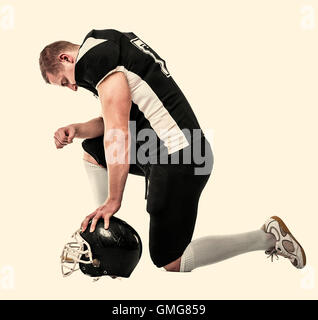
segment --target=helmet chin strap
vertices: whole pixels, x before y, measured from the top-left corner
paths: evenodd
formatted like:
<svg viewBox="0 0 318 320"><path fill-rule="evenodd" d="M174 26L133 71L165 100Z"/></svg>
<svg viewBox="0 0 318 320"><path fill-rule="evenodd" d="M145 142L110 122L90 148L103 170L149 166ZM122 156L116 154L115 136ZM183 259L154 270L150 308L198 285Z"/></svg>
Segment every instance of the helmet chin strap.
<svg viewBox="0 0 318 320"><path fill-rule="evenodd" d="M101 277L95 277L94 279L93 277L93 282L98 282L96 281L100 280Z"/></svg>
<svg viewBox="0 0 318 320"><path fill-rule="evenodd" d="M121 281L123 279L121 277L113 276L108 276L112 278L112 279L116 279ZM100 277L95 277L94 279L93 277L93 282L96 282L102 278Z"/></svg>

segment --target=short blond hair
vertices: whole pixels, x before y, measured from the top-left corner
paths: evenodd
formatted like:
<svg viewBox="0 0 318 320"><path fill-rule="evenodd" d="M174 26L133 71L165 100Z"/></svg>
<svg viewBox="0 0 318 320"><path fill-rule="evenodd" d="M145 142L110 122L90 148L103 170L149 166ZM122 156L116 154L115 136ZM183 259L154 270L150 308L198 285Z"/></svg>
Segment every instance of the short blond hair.
<svg viewBox="0 0 318 320"><path fill-rule="evenodd" d="M56 75L63 70L62 64L57 57L62 53L66 51L70 51L75 49L77 45L67 41L57 41L50 44L45 47L40 54L39 63L42 76L46 83L50 84L47 73L52 73L50 74Z"/></svg>

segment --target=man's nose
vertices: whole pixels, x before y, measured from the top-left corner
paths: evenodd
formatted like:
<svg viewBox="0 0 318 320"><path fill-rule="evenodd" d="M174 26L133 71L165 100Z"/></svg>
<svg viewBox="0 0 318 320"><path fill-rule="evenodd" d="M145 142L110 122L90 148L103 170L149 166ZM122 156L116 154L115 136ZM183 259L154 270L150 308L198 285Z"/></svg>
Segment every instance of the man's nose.
<svg viewBox="0 0 318 320"><path fill-rule="evenodd" d="M78 87L77 84L70 84L69 87L71 90L76 91L77 91Z"/></svg>

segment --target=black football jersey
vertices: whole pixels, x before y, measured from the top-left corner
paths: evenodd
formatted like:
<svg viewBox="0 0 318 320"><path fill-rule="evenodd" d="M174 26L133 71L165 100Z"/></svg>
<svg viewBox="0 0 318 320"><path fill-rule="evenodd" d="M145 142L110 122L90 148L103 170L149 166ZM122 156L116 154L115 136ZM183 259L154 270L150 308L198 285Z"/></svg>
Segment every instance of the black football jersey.
<svg viewBox="0 0 318 320"><path fill-rule="evenodd" d="M166 61L159 56L156 52L139 37L131 32L122 32L113 29L97 30L93 29L86 36L80 47L75 66L75 78L77 85L90 91L98 98L97 87L107 76L117 71L121 71L126 75L131 92L132 102L130 117L130 127L138 146L147 146L151 153L164 149L169 155L188 146L195 140L197 135L193 135L193 130L201 132L199 124L193 111L188 101L172 77L167 67ZM150 131L153 137L147 136Z"/></svg>

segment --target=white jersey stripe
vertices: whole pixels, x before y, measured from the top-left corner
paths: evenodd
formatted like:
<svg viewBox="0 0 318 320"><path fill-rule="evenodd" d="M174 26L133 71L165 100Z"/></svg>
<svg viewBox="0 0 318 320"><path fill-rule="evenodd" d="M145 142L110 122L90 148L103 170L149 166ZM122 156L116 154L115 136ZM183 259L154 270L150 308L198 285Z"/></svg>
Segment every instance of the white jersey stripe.
<svg viewBox="0 0 318 320"><path fill-rule="evenodd" d="M119 71L124 72L127 78L131 92L132 100L138 107L145 117L149 122L151 126L158 136L164 143L168 150L169 155L188 146L189 144L184 134L173 118L155 93L146 81L145 81L135 73L128 70L123 66L117 66L116 68L107 73L105 77L102 78L96 86L96 90L99 85L106 77L115 72Z"/></svg>

